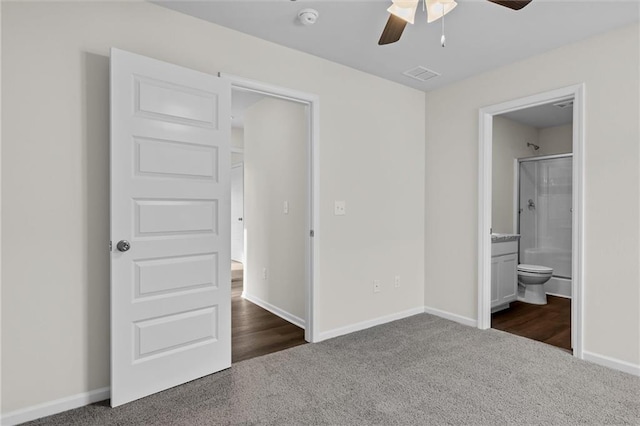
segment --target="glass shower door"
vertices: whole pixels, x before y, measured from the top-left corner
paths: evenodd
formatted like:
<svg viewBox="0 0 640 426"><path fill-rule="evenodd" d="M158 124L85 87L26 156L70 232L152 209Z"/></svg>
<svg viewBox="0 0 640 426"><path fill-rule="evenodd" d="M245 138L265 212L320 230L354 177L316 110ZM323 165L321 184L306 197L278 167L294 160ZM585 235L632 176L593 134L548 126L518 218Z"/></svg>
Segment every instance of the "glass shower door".
<svg viewBox="0 0 640 426"><path fill-rule="evenodd" d="M519 202L520 263L540 265L554 268L554 276L566 278L571 278L572 216L572 156L556 158L533 160L525 160L520 163Z"/></svg>

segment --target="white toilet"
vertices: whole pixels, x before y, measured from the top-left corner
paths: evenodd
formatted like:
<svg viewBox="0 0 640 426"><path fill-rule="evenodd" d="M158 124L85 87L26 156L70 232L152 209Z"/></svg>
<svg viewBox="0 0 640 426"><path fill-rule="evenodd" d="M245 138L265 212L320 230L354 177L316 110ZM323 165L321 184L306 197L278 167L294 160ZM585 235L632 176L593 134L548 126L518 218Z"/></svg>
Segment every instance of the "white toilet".
<svg viewBox="0 0 640 426"><path fill-rule="evenodd" d="M544 284L552 277L553 269L545 266L524 264L519 264L517 268L518 280L519 285L518 292L518 300L528 303L542 305L547 304L546 291L545 293Z"/></svg>

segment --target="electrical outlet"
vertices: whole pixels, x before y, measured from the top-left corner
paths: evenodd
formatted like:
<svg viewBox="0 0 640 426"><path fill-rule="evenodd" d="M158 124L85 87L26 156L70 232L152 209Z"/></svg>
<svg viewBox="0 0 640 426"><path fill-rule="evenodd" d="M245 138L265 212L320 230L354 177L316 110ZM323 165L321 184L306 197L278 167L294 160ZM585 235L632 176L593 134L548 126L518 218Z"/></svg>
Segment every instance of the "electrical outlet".
<svg viewBox="0 0 640 426"><path fill-rule="evenodd" d="M373 292L376 293L380 292L381 291L381 287L380 282L379 280L373 280Z"/></svg>
<svg viewBox="0 0 640 426"><path fill-rule="evenodd" d="M346 215L346 202L344 201L335 201L334 204L334 215Z"/></svg>
<svg viewBox="0 0 640 426"><path fill-rule="evenodd" d="M288 201L284 201L283 209L283 213L286 214L290 213L289 212L289 205Z"/></svg>
<svg viewBox="0 0 640 426"><path fill-rule="evenodd" d="M263 280L266 280L267 278L267 268L265 268L267 267L263 268L262 275Z"/></svg>
<svg viewBox="0 0 640 426"><path fill-rule="evenodd" d="M396 275L394 279L394 286L395 288L399 288L400 286L400 276L398 275Z"/></svg>

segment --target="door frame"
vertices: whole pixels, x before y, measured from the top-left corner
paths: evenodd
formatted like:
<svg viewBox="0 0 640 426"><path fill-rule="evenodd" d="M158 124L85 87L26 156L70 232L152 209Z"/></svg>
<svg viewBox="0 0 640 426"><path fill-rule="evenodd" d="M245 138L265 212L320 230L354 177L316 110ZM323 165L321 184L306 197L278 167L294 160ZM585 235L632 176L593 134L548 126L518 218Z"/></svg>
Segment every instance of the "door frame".
<svg viewBox="0 0 640 426"><path fill-rule="evenodd" d="M320 131L319 116L320 100L318 95L299 91L278 86L225 73L219 73L219 77L223 78L231 82L232 91L237 90L262 94L267 96L295 102L306 106L308 124L307 183L308 192L307 207L308 211L307 224L308 233L306 239L305 286L306 290L305 305L305 340L311 343L318 342L317 322L316 317L317 289L319 281L319 274L317 266L319 262L318 238L319 226L319 153Z"/></svg>
<svg viewBox="0 0 640 426"><path fill-rule="evenodd" d="M571 310L571 338L574 357L584 359L584 249L583 245L584 227L584 175L585 121L585 84L582 83L480 108L479 113L479 159L478 182L479 187L478 208L478 292L477 325L479 329L491 328L491 263L492 176L493 117L505 113L563 100L573 99L573 195L572 206L574 214L572 220L572 287Z"/></svg>
<svg viewBox="0 0 640 426"><path fill-rule="evenodd" d="M243 185L242 189L243 209L242 217L244 222L244 157L243 161L238 163L234 165L232 164L230 168L231 172L232 172L234 168L243 167ZM243 231L243 240L242 259L244 264L246 260L246 236ZM232 154L234 152L239 153L237 148L235 151L231 150ZM231 256L233 256L233 250L231 250ZM232 180L230 177L230 182L232 185ZM242 154L244 154L244 150L242 150ZM243 283L244 281L244 273L243 275ZM231 220L233 221L233 217Z"/></svg>

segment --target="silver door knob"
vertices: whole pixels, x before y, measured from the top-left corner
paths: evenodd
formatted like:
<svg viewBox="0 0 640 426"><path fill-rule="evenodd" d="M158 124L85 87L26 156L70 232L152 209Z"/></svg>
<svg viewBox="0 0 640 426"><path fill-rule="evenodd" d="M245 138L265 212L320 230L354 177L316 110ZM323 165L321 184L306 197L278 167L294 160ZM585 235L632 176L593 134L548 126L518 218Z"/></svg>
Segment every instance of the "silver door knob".
<svg viewBox="0 0 640 426"><path fill-rule="evenodd" d="M130 243L126 240L122 240L117 243L116 248L121 252L125 252L129 250L131 246L130 247Z"/></svg>

